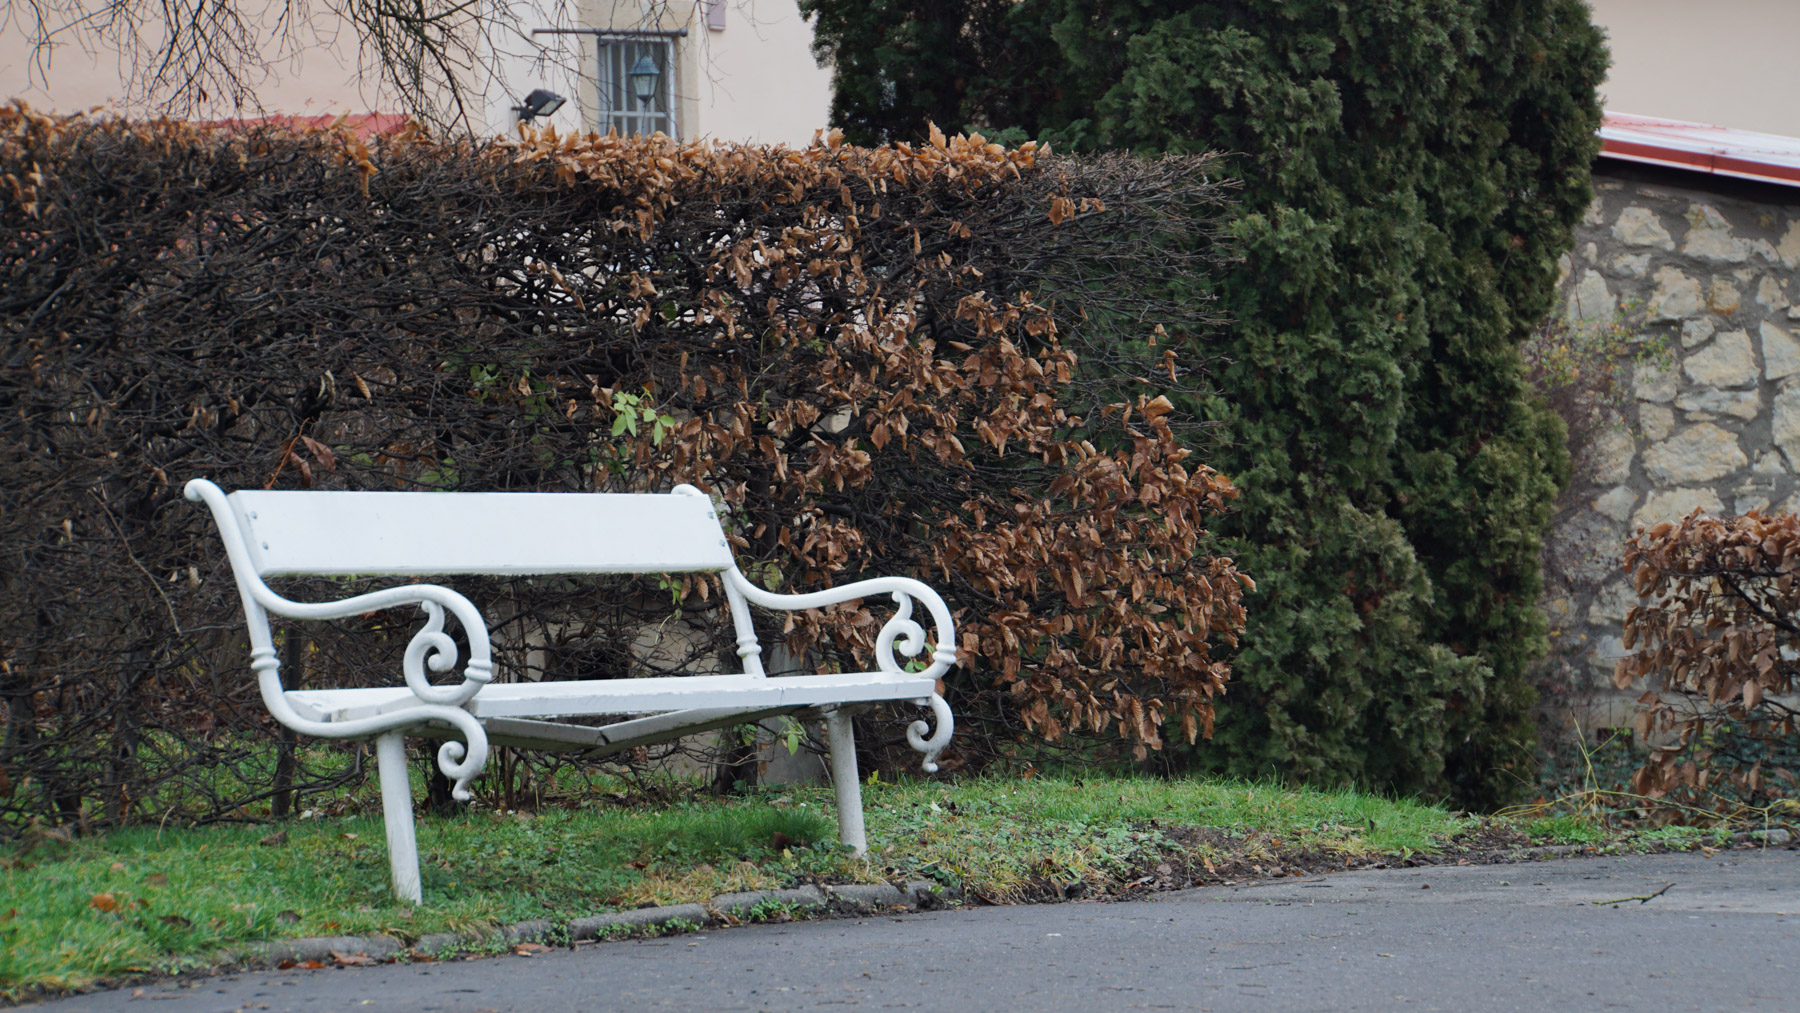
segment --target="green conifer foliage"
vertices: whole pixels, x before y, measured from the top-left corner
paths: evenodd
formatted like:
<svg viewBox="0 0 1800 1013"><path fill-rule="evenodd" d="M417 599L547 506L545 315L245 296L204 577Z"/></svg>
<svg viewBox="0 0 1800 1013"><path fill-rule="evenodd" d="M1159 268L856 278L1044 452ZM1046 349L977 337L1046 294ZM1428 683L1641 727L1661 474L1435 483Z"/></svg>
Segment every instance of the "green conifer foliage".
<svg viewBox="0 0 1800 1013"><path fill-rule="evenodd" d="M1140 153L1222 150L1243 185L1231 230L1243 259L1220 278L1191 280L1216 295L1233 324L1194 352L1223 356L1212 378L1220 394L1189 407L1228 426L1229 439L1207 457L1243 490L1228 549L1259 584L1216 737L1193 751L1197 763L1233 773L1348 781L1492 806L1530 783L1533 741L1526 665L1544 649L1537 562L1553 499L1568 470L1559 422L1525 393L1518 347L1550 305L1557 263L1588 200L1606 52L1581 0L1031 0L1003 5L896 0L801 0L816 20L818 50L837 62L834 114L855 140L922 135L925 119L994 131L1012 128L1074 148L1124 147ZM935 49L906 42L927 37L956 40ZM919 78L933 85L910 93L899 85Z"/></svg>

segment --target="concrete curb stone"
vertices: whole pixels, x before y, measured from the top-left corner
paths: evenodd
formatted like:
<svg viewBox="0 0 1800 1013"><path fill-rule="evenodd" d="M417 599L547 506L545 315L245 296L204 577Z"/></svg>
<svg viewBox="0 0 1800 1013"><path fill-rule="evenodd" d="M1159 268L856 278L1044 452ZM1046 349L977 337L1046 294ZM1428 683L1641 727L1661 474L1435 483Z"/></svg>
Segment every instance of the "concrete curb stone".
<svg viewBox="0 0 1800 1013"><path fill-rule="evenodd" d="M907 905L908 894L892 884L856 884L828 887L831 897L850 907L862 909L884 908Z"/></svg>
<svg viewBox="0 0 1800 1013"><path fill-rule="evenodd" d="M1547 858L1562 857L1584 853L1593 850L1591 845L1574 844L1576 845L1554 845L1533 847L1520 850L1517 855L1521 860L1537 860Z"/></svg>
<svg viewBox="0 0 1800 1013"><path fill-rule="evenodd" d="M337 954L365 956L379 960L407 954L434 955L501 943L509 945L532 942L578 942L598 939L615 927L634 929L656 927L679 921L701 926L737 921L736 914L766 902L810 909L837 907L849 911L899 907L921 910L937 909L961 897L959 892L928 881L913 881L901 887L893 884L862 884L753 891L719 895L702 904L686 904L621 911L574 919L562 924L546 919L533 919L481 932L429 934L409 946L388 935L316 937L270 942L226 955L229 962L273 965L286 962L329 961Z"/></svg>
<svg viewBox="0 0 1800 1013"><path fill-rule="evenodd" d="M434 933L422 937L415 942L412 948L412 952L428 955L454 951L459 947L467 944L468 936L464 934L452 933Z"/></svg>
<svg viewBox="0 0 1800 1013"><path fill-rule="evenodd" d="M961 891L953 888L949 888L933 881L908 881L906 888L913 904L921 910L937 910L962 899Z"/></svg>
<svg viewBox="0 0 1800 1013"><path fill-rule="evenodd" d="M663 925L673 921L685 921L704 926L712 921L712 915L698 903L621 911L573 920L568 923L568 938L570 942L597 939L607 929L620 926L630 928L651 927Z"/></svg>
<svg viewBox="0 0 1800 1013"><path fill-rule="evenodd" d="M315 937L281 941L264 944L244 953L239 957L275 963L333 960L333 953L366 955L371 958L380 959L397 954L406 948L397 938L380 934L367 936Z"/></svg>
<svg viewBox="0 0 1800 1013"><path fill-rule="evenodd" d="M509 944L515 944L525 942L545 942L556 933L557 924L547 919L532 919L501 928L498 934L503 941Z"/></svg>
<svg viewBox="0 0 1800 1013"><path fill-rule="evenodd" d="M833 909L846 914L898 908L929 911L963 899L960 891L929 881L910 881L900 886L892 883L828 885L721 894L705 902L627 910L574 919L562 924L546 919L533 919L486 931L467 933L437 933L421 937L410 947L387 935L302 938L268 943L229 955L230 962L277 964L282 962L329 961L336 954L354 954L382 960L404 954L433 955L500 943L550 942L566 944L600 939L610 929L656 928L677 921L699 926L731 924L739 920L739 914L765 902L805 909ZM1592 850L1586 845L1557 845L1518 849L1510 858L1525 861L1562 857Z"/></svg>
<svg viewBox="0 0 1800 1013"><path fill-rule="evenodd" d="M788 905L796 908L823 906L827 901L827 896L819 887L808 885L799 888L744 892L720 895L703 905L711 911L727 914L749 910L762 903L769 902Z"/></svg>
<svg viewBox="0 0 1800 1013"><path fill-rule="evenodd" d="M767 901L799 908L832 910L845 914L900 907L916 910L934 910L962 900L962 891L929 881L910 881L901 886L890 883L829 885L723 894L704 902L621 911L574 919L560 924L548 919L533 919L494 929L461 933L434 933L419 938L410 946L389 935L314 937L266 942L240 950L221 951L215 959L220 963L255 965L331 961L341 954L384 960L406 955L431 956L489 946L535 942L562 944L596 940L613 927L632 929L658 927L677 921L699 926L732 924L739 920L733 915ZM1594 852L1589 845L1554 845L1518 849L1507 855L1510 861L1542 860ZM1734 834L1733 843L1755 842L1766 847L1797 847L1796 837L1785 829Z"/></svg>

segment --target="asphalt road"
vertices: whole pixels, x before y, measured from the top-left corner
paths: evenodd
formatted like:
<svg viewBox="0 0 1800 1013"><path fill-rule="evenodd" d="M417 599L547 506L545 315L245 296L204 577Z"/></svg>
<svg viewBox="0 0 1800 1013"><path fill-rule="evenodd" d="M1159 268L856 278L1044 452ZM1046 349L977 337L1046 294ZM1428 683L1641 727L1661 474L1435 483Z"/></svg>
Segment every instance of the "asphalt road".
<svg viewBox="0 0 1800 1013"><path fill-rule="evenodd" d="M81 996L49 1004L58 1013L85 1011L370 1010L797 1010L801 1009L1337 1011L1341 1010L1546 1011L1800 1010L1800 851L1734 851L1715 854L1573 859L1526 864L1358 872L1169 894L1142 901L989 908L738 928L540 954L441 963L241 974Z"/></svg>

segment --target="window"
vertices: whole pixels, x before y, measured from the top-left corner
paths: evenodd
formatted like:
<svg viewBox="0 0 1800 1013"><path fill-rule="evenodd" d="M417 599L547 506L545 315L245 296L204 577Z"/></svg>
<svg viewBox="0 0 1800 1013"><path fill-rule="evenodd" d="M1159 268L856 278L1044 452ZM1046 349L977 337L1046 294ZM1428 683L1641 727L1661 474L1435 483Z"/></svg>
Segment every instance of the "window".
<svg viewBox="0 0 1800 1013"><path fill-rule="evenodd" d="M678 125L673 111L674 47L669 39L608 38L602 35L598 40L599 73L598 130L603 133L615 128L621 135L648 135L659 131L672 138L679 138ZM636 95L648 91L648 100L640 100ZM657 72L652 79L646 72L652 68Z"/></svg>

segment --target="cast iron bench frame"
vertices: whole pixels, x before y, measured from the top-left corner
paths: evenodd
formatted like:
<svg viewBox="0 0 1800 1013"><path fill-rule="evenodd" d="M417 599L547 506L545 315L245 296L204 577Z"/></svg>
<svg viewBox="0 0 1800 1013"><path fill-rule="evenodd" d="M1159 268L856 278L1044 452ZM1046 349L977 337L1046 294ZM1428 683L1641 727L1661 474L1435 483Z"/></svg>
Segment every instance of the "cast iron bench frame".
<svg viewBox="0 0 1800 1013"><path fill-rule="evenodd" d="M841 841L861 855L867 848L849 707L906 700L931 709L932 721L911 721L906 736L930 773L954 730L953 718L935 683L956 661L953 619L939 594L910 577L874 578L808 594L778 594L756 587L738 570L712 500L684 484L666 494L387 492L224 490L197 478L185 486L186 499L207 504L222 536L246 614L252 662L264 703L277 721L300 734L327 739L374 740L394 889L403 901L423 901L403 732L445 739L436 759L460 801L486 762L490 743L598 756L781 714L824 714ZM411 582L330 602L294 602L276 593L263 580L273 576L529 576L695 572L720 573L744 671L737 674L496 683L487 624L474 604L451 588ZM418 604L427 617L405 652L401 687L284 690L269 614L308 621L341 618L406 604ZM769 677L764 670L748 604L783 610L808 609L889 594L899 607L877 635L876 671ZM471 653L458 685L432 685L425 671L449 672L458 660L456 643L444 630L446 611L457 618ZM927 610L936 633L928 667L905 672L895 654L916 658L926 647L925 629L911 617L915 600ZM641 715L598 728L559 722L562 718Z"/></svg>

